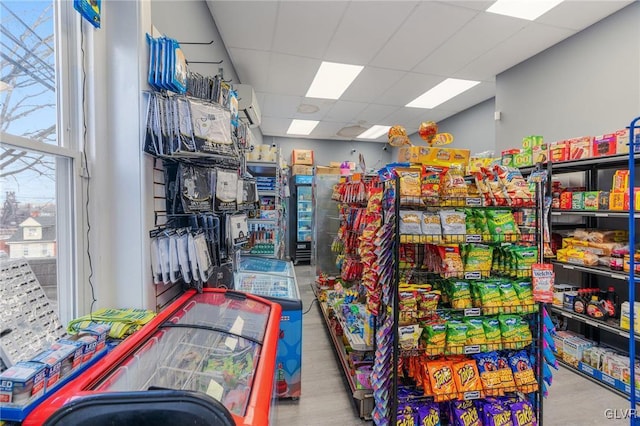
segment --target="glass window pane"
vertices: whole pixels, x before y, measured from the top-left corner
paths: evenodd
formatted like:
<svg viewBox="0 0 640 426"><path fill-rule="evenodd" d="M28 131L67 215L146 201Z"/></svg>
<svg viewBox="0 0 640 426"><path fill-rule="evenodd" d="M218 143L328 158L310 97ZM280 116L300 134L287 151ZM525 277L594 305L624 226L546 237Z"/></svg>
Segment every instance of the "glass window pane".
<svg viewBox="0 0 640 426"><path fill-rule="evenodd" d="M0 186L2 190L0 197L0 256L8 260L25 258L52 302L58 300L58 291L57 276L58 270L56 216L68 214L70 206L61 206L57 201L57 187L65 187L65 182L58 182L58 178L65 175L56 172L60 159L53 156L41 153L13 148L7 145L2 145L3 152L10 154L0 160Z"/></svg>
<svg viewBox="0 0 640 426"><path fill-rule="evenodd" d="M58 144L56 128L57 117L56 94L56 78L54 32L54 16L53 1L0 1L1 30L0 35L0 103L2 107L0 113L0 130L6 133L26 137L32 140L50 144Z"/></svg>

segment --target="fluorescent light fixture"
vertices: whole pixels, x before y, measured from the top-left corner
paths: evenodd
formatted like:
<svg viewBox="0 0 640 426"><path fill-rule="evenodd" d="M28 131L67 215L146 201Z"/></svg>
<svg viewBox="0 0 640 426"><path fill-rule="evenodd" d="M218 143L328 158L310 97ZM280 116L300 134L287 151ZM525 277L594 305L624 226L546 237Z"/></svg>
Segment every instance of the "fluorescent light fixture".
<svg viewBox="0 0 640 426"><path fill-rule="evenodd" d="M333 99L339 99L343 93L355 79L364 67L362 66L343 64L323 61L320 66L306 94L306 97L314 98Z"/></svg>
<svg viewBox="0 0 640 426"><path fill-rule="evenodd" d="M309 135L317 125L320 121L312 120L307 120L293 119L287 131L287 134L300 135Z"/></svg>
<svg viewBox="0 0 640 426"><path fill-rule="evenodd" d="M380 125L374 125L360 134L355 138L360 139L376 139L384 134L388 133L390 126Z"/></svg>
<svg viewBox="0 0 640 426"><path fill-rule="evenodd" d="M564 0L498 0L489 7L486 11L492 13L533 21L561 3Z"/></svg>
<svg viewBox="0 0 640 426"><path fill-rule="evenodd" d="M431 109L466 91L480 83L479 81L475 81L458 79L448 78L412 101L405 106L410 107Z"/></svg>

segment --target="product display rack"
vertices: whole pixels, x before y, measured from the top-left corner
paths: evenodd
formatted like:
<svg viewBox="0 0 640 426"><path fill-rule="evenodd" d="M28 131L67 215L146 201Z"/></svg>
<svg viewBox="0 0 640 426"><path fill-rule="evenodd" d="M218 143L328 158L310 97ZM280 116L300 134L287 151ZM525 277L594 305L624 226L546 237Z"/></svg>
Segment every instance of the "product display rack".
<svg viewBox="0 0 640 426"><path fill-rule="evenodd" d="M557 163L550 163L546 165L552 176L567 173L584 173L587 192L600 189L598 171L628 168L630 183L628 193L630 201L629 210L609 210L563 209L555 208L550 211L551 218L566 217L580 217L585 219L583 224L552 224L552 228L565 229L584 227L597 227L600 220L627 219L629 235L629 247L634 248L635 222L640 216L633 204L634 198L633 190L634 172L640 157L637 147L631 142L629 148L630 153L604 157L590 158ZM593 338L594 332L597 342L602 338L597 331L602 331L609 335L625 338L629 343L628 352L630 361L630 384L609 375L580 360L577 365L559 359L560 363L568 369L628 399L634 409L639 401L640 395L635 386L634 375L635 343L640 337L633 327L633 312L630 312L630 330L620 327L620 309L618 305L618 319L603 321L554 305L549 309L554 315L564 317L581 324L587 334ZM635 287L628 282L638 282L632 268L629 272L613 270L605 266L589 266L549 259L550 263L556 266L556 270L577 271L583 275L583 288L585 282L590 287L601 287L596 278L612 280L611 283L623 282L621 289L628 288L628 300L635 300ZM634 141L635 121L629 127L629 140ZM523 173L528 172L530 168L520 168ZM630 302L631 308L635 304Z"/></svg>
<svg viewBox="0 0 640 426"><path fill-rule="evenodd" d="M371 414L374 404L372 391L367 389L358 389L354 375L349 364L348 354L341 336L338 336L332 322L326 302L320 302L319 305L334 351L337 360L342 371L342 376L351 395L354 406L359 417L365 420L371 420ZM344 336L349 342L354 351L359 351L355 348L364 348L369 349L366 346L362 345L360 340L352 340L353 336L349 333L345 333ZM316 296L318 296L318 290L316 290Z"/></svg>
<svg viewBox="0 0 640 426"><path fill-rule="evenodd" d="M260 202L260 210L256 211L256 216L248 218L250 241L245 251L252 255L258 255L278 258L282 258L284 253L284 212L282 208L282 195L281 172L279 161L279 155L276 155L276 161L246 161L246 171L258 180L258 195ZM266 185L262 186L260 180L264 180ZM270 207L265 210L264 205Z"/></svg>
<svg viewBox="0 0 640 426"><path fill-rule="evenodd" d="M401 348L399 343L401 326L399 319L402 312L400 305L400 283L407 272L415 270L415 265L408 268L402 267L400 251L401 244L430 243L433 239L437 244L454 243L486 243L502 245L506 242L516 243L520 240L511 236L501 235L464 234L435 238L429 235L409 235L400 233L400 210L412 209L421 211L469 207L486 209L493 207L482 207L482 200L478 203L444 198L427 206L416 207L416 203L403 204L399 194L400 180L397 176L394 180L385 183L385 191L392 190L395 194L392 204L385 209L385 218L394 222L394 271L390 292L392 296L387 310L393 321L393 353L391 365L399 365L402 358L425 355L425 348L413 349ZM537 360L533 368L538 386L542 386L542 343L542 309L532 300L531 305L526 308L520 307L519 315L528 316L531 328L532 341L511 341L501 346L491 345L466 344L462 346L453 346L447 345L444 351L429 352L427 347L427 355L444 356L449 354L470 355L492 350L527 350L531 359ZM381 422L378 424L395 424L400 421L400 402L398 370L393 367L392 384L389 393L392 400L389 423ZM492 314L518 312L517 308L506 307L502 309L493 307L485 310L481 308L455 309L448 311L467 317L477 317L482 314ZM526 398L532 403L538 424L542 424L542 391L535 391ZM469 280L483 279L489 275L488 271L465 271L453 277ZM453 398L463 401L479 399L483 391L474 390L460 393ZM540 254L542 247L542 236L540 232L535 232L533 242L536 242ZM537 204L536 215L541 218L541 204ZM410 404L411 398L407 397L406 404ZM375 352L381 351L379 345ZM425 397L418 397L418 401Z"/></svg>

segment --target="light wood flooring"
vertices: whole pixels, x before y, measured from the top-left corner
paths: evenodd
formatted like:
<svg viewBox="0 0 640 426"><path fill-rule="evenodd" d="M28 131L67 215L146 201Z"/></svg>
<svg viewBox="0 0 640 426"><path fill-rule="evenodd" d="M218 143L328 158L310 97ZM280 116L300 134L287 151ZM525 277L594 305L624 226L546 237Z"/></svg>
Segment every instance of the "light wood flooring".
<svg viewBox="0 0 640 426"><path fill-rule="evenodd" d="M302 395L298 401L282 400L276 406L276 425L281 426L338 426L371 425L372 423L359 419L345 384L318 306L316 302L303 318ZM554 371L554 380L544 404L544 426L553 426L630 425L628 420L610 420L605 417L605 409L623 410L629 407L629 403L624 399L601 387L561 367L559 371ZM315 277L315 269L310 266L296 266L296 273L303 303L303 311L307 310L315 298L310 285Z"/></svg>

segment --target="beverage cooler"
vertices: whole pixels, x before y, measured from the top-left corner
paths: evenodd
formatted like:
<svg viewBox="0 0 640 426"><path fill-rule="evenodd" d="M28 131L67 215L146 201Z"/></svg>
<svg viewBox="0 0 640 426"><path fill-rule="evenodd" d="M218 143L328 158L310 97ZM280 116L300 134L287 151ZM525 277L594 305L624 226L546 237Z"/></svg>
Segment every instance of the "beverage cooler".
<svg viewBox="0 0 640 426"><path fill-rule="evenodd" d="M158 399L155 403L143 403L148 417L178 405L184 400L178 397L181 393L189 395L201 395L200 400L210 401L209 408L217 406L237 425L268 425L275 416L275 357L279 337L281 309L278 304L260 297L229 290L206 288L200 293L190 290L169 306L152 321L123 342L79 376L55 392L33 410L23 422L24 426L39 425L84 400L88 404L95 402L94 414L111 408L114 416L123 414L125 401L145 400L158 391L177 395L174 401ZM177 424L185 419L182 415L168 413L163 419L165 424ZM100 396L116 401L109 407ZM125 399L117 403L118 395L126 395ZM81 424L103 424L86 421ZM79 424L62 421L58 424Z"/></svg>
<svg viewBox="0 0 640 426"><path fill-rule="evenodd" d="M313 199L312 186L313 176L309 175L294 175L290 186L291 194L291 213L290 251L291 257L295 264L302 262L307 264L311 259L311 244L313 233Z"/></svg>
<svg viewBox="0 0 640 426"><path fill-rule="evenodd" d="M235 289L241 291L257 295L278 303L282 308L282 314L280 324L279 339L276 358L276 395L280 398L299 398L301 394L302 333L302 304L292 262L275 259L252 256L242 256L239 263L239 271L235 273Z"/></svg>

